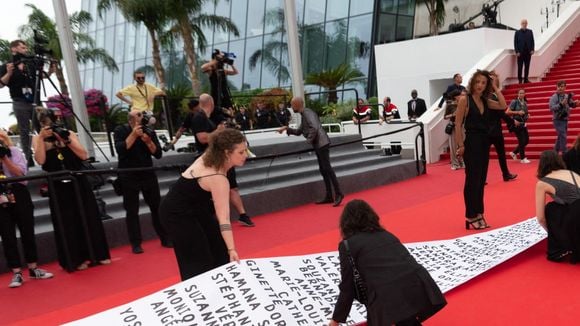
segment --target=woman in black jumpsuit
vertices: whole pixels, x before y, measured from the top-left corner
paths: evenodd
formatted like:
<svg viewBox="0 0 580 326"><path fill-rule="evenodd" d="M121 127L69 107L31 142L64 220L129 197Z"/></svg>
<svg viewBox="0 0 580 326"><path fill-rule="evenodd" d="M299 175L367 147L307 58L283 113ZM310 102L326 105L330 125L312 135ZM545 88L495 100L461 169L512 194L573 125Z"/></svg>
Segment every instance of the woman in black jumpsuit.
<svg viewBox="0 0 580 326"><path fill-rule="evenodd" d="M464 187L464 199L466 210L466 217L465 226L468 230L471 226L475 229L484 229L489 227L483 215L484 211L484 189L488 166L490 145L488 137L489 115L489 109L500 110L505 110L506 106L505 98L498 87L492 81L497 75L484 71L478 70L469 81L467 96L460 98L456 116L455 134L457 146L456 154L463 157L466 167L465 171L466 175ZM462 128L465 128L465 139L463 139ZM495 93L497 101L492 99L491 95Z"/></svg>
<svg viewBox="0 0 580 326"><path fill-rule="evenodd" d="M229 184L226 174L231 167L243 165L247 156L245 137L238 131L231 128L211 133L209 149L186 170L172 187L161 204L160 211L162 222L174 244L174 249L182 280L186 280L232 261L239 261L235 246L230 222L229 205Z"/></svg>

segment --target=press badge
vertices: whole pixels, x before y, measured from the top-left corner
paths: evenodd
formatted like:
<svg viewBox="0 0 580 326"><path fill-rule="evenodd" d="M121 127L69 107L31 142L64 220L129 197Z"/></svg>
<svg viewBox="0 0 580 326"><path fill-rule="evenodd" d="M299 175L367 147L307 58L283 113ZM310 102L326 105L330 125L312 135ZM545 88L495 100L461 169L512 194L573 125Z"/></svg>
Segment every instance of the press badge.
<svg viewBox="0 0 580 326"><path fill-rule="evenodd" d="M28 87L24 87L23 89L22 87L22 93L24 97L27 101L32 102L33 100L33 98L32 89Z"/></svg>

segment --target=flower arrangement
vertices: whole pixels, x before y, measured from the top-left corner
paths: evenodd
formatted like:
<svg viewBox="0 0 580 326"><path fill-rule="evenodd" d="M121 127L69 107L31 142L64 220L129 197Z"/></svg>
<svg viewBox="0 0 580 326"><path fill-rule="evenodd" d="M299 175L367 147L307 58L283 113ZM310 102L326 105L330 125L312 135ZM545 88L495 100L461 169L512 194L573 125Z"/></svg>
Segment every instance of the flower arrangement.
<svg viewBox="0 0 580 326"><path fill-rule="evenodd" d="M84 92L85 103L89 117L99 118L104 117L109 109L108 99L101 90L93 89L89 89ZM47 108L55 108L60 110L65 118L72 116L71 107L72 109L72 102L70 98L67 94L57 95L52 96L47 99Z"/></svg>

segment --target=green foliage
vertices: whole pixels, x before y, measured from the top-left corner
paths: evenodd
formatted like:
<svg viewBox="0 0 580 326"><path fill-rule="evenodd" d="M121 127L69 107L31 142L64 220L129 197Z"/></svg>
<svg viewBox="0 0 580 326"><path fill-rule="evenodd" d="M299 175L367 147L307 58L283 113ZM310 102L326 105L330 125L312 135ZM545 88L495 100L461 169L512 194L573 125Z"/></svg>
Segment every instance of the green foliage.
<svg viewBox="0 0 580 326"><path fill-rule="evenodd" d="M166 90L166 92L170 114L174 131L175 131L179 128L180 124L189 111L188 103L194 96L193 91L190 84L184 83L177 83Z"/></svg>
<svg viewBox="0 0 580 326"><path fill-rule="evenodd" d="M0 63L6 63L11 61L12 57L9 45L10 41L2 39L0 39Z"/></svg>
<svg viewBox="0 0 580 326"><path fill-rule="evenodd" d="M317 85L327 89L329 91L328 96L328 103L336 103L338 98L336 90L339 86L353 82L357 82L360 77L364 77L363 73L347 64L342 64L332 69L322 70L324 71L309 74L305 80L305 84Z"/></svg>

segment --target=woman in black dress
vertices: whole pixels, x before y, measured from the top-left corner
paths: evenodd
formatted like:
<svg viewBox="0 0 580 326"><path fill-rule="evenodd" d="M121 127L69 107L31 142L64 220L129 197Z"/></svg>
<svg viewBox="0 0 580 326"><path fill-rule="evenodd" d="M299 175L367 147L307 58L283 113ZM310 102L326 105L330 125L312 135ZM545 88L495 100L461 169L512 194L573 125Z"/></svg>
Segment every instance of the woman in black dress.
<svg viewBox="0 0 580 326"><path fill-rule="evenodd" d="M349 259L349 255L353 258L356 266L366 285L368 301L365 305L367 309L367 326L399 325L419 325L446 305L446 301L439 288L425 268L419 264L401 243L398 238L383 228L379 223L379 218L375 211L363 200L353 200L346 205L340 219L340 228L343 240L339 244L339 253L341 272L341 282L339 286L340 291L329 326L338 326L338 322L345 322L351 308L356 293L353 275L353 269Z"/></svg>
<svg viewBox="0 0 580 326"><path fill-rule="evenodd" d="M563 260L570 255L572 262L580 261L580 175L568 170L562 159L557 152L549 150L542 153L539 161L537 176L539 180L536 185L536 214L538 222L548 233L547 259L558 262ZM554 200L546 205L546 196L550 197Z"/></svg>
<svg viewBox="0 0 580 326"><path fill-rule="evenodd" d="M243 165L247 156L246 139L239 131L232 129L214 131L210 136L209 147L181 176L166 195L160 207L161 220L174 244L174 249L182 280L185 280L232 261L240 261L235 246L230 220L229 183L226 175L230 168Z"/></svg>
<svg viewBox="0 0 580 326"><path fill-rule="evenodd" d="M492 81L499 77L487 71L477 70L471 78L467 90L469 95L459 98L455 121L455 134L457 146L456 155L462 157L465 164L464 200L466 209L466 218L465 225L466 229L472 228L477 229L484 229L489 227L484 217L484 188L486 180L489 161L489 154L490 146L488 133L489 125L489 109L505 111L506 101L497 84ZM491 98L494 93L497 101ZM464 137L464 127L465 129L465 140Z"/></svg>
<svg viewBox="0 0 580 326"><path fill-rule="evenodd" d="M97 204L90 184L85 176L75 175L69 175L66 180L54 181L54 191L57 195L58 201L51 197L49 201L51 212L51 216L54 227L59 263L66 271L84 270L91 264L110 264L109 250L102 222L99 216ZM50 172L65 170L77 171L82 169L82 161L88 159L88 154L80 142L76 134L65 129L55 133L52 127L58 119L54 111L46 109L39 114L39 120L41 127L39 134L33 137L34 158L44 170ZM61 221L57 219L55 213L55 204L57 204L60 211ZM64 249L66 245L70 255L70 262L66 257ZM81 211L87 220L82 220ZM92 247L93 254L92 259L90 252Z"/></svg>

